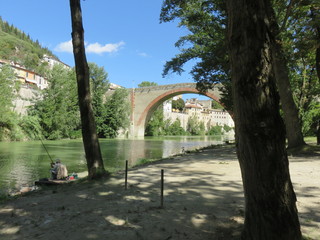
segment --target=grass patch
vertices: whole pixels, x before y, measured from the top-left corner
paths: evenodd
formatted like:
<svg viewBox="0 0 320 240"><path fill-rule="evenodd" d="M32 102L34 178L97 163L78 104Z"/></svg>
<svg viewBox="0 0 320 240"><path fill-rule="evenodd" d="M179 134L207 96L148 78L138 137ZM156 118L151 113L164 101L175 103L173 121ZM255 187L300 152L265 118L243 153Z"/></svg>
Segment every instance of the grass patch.
<svg viewBox="0 0 320 240"><path fill-rule="evenodd" d="M316 144L317 140L316 141L316 137L312 136L310 137L309 135L308 137L304 137L304 141L308 144Z"/></svg>
<svg viewBox="0 0 320 240"><path fill-rule="evenodd" d="M304 155L308 156L308 155L312 156L316 155L320 155L320 145L312 145L308 144L300 147L289 149L287 151L289 155L295 156Z"/></svg>
<svg viewBox="0 0 320 240"><path fill-rule="evenodd" d="M307 236L302 236L302 239L305 240L314 240L314 239Z"/></svg>
<svg viewBox="0 0 320 240"><path fill-rule="evenodd" d="M5 193L0 193L0 203L4 202L10 199L11 199L11 197Z"/></svg>
<svg viewBox="0 0 320 240"><path fill-rule="evenodd" d="M134 165L133 167L144 165L152 163L158 160L158 159L140 158L142 159L138 159Z"/></svg>

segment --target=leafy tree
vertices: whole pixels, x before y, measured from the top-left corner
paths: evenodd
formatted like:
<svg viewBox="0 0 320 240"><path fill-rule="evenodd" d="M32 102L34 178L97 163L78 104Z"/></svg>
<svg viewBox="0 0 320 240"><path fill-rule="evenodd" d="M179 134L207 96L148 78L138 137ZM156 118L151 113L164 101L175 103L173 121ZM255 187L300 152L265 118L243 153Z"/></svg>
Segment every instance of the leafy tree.
<svg viewBox="0 0 320 240"><path fill-rule="evenodd" d="M165 127L165 135L170 135L177 136L186 135L186 131L181 127L181 123L179 119L177 118L171 125L169 120L168 124L169 125Z"/></svg>
<svg viewBox="0 0 320 240"><path fill-rule="evenodd" d="M200 135L200 122L199 124L198 119L196 115L195 115L188 117L187 127L187 131L192 135Z"/></svg>
<svg viewBox="0 0 320 240"><path fill-rule="evenodd" d="M305 145L301 128L301 121L300 121L298 109L294 101L292 93L292 89L290 84L288 64L284 49L283 40L281 34L281 30L279 26L279 19L277 19L275 14L273 10L270 16L271 23L270 28L276 40L272 42L272 54L273 68L277 84L278 89L285 122L286 132L287 137L288 141L288 148L292 148L299 147Z"/></svg>
<svg viewBox="0 0 320 240"><path fill-rule="evenodd" d="M213 86L214 83L220 82L225 86L221 89L223 93L221 101L227 110L232 111L232 94L230 80L230 68L227 44L225 37L227 36L226 29L227 23L226 6L224 1L216 0L181 0L175 1L169 0L165 0L163 4L160 19L164 22L172 21L177 18L180 19L179 26L185 27L189 30L189 34L180 38L176 44L180 49L181 53L177 55L165 64L163 75L173 72L180 74L183 70L184 64L192 59L197 60L192 69L191 73L196 81L200 90L205 91ZM277 25L276 19L272 17L273 25L273 31L278 40L273 43L273 60L278 62L274 64L274 71L277 77L281 100L284 111L284 117L286 120L287 134L289 147L296 147L304 144L300 121L297 109L292 97L289 80L286 62L281 44L281 39ZM181 48L185 46L189 48Z"/></svg>
<svg viewBox="0 0 320 240"><path fill-rule="evenodd" d="M158 84L154 82L145 81L141 82L139 85L138 83L138 87L144 87L157 86Z"/></svg>
<svg viewBox="0 0 320 240"><path fill-rule="evenodd" d="M18 93L20 85L15 79L16 79L15 75L11 67L7 65L2 65L0 68L0 106L1 104L0 113L0 140L4 138L12 138L6 134L6 130L13 131L15 128L16 122L15 120L17 116L12 110L13 105L12 102ZM17 139L12 139L15 140Z"/></svg>
<svg viewBox="0 0 320 240"><path fill-rule="evenodd" d="M9 112L11 112L12 102L15 96L15 94L14 93L18 91L18 85L16 81L15 80L15 75L11 67L7 65L2 65L0 68L0 106L1 104L0 113L0 121L3 125L7 120L6 119L8 115Z"/></svg>
<svg viewBox="0 0 320 240"><path fill-rule="evenodd" d="M233 128L225 124L224 123L223 130L227 133L233 129Z"/></svg>
<svg viewBox="0 0 320 240"><path fill-rule="evenodd" d="M23 115L19 122L19 125L24 133L27 137L29 139L35 140L36 139L43 139L43 131L39 121L41 121L39 117L35 115L35 116L30 115L25 115L24 117Z"/></svg>
<svg viewBox="0 0 320 240"><path fill-rule="evenodd" d="M128 95L128 91L122 88L118 88L111 96L107 98L104 107L103 119L103 123L101 127L102 138L103 137L113 138L117 136L120 129L126 129L129 125L130 104L129 104L128 100L126 101Z"/></svg>
<svg viewBox="0 0 320 240"><path fill-rule="evenodd" d="M163 135L163 131L165 123L164 124L163 108L161 104L155 111L154 111L152 116L151 117L151 118L147 124L146 128L145 133L147 136L159 136Z"/></svg>
<svg viewBox="0 0 320 240"><path fill-rule="evenodd" d="M216 125L218 126L213 126L209 129L208 134L209 135L222 135L222 126Z"/></svg>
<svg viewBox="0 0 320 240"><path fill-rule="evenodd" d="M104 136L103 130L104 126L105 116L105 111L104 96L107 91L109 87L109 84L108 75L105 71L103 67L99 67L94 63L89 63L90 79L91 88L92 96L92 102L95 118L97 129L97 133L100 137Z"/></svg>
<svg viewBox="0 0 320 240"><path fill-rule="evenodd" d="M299 110L300 116L302 120L303 129L303 133L306 134L305 130L317 125L318 120L314 119L315 122L309 122L310 118L306 116L313 109L315 99L317 99L320 93L320 77L317 70L319 65L320 60L317 56L320 44L319 29L320 21L317 9L318 7L317 1L310 0L308 1L290 1L288 5L280 1L275 1L277 16L278 21L282 22L281 27L282 31L281 36L283 40L282 44L285 50L287 60L289 64L290 73L290 77L294 98Z"/></svg>
<svg viewBox="0 0 320 240"><path fill-rule="evenodd" d="M182 112L185 106L185 103L183 99L181 98L180 98L176 100L172 100L172 107L173 109L177 109Z"/></svg>
<svg viewBox="0 0 320 240"><path fill-rule="evenodd" d="M273 9L269 0L253 0L239 1L227 0L228 18L228 39L232 78L232 85L234 96L234 109L236 129L237 152L242 174L245 198L245 221L242 239L253 240L267 239L296 240L302 240L296 205L296 198L290 178L287 155L285 148L285 128L279 113L279 99L276 89L276 80L273 70L275 62L272 61L272 49L277 38L272 28Z"/></svg>
<svg viewBox="0 0 320 240"><path fill-rule="evenodd" d="M75 136L75 132L79 131L80 128L79 113L77 102L77 97L74 72L66 69L61 65L55 65L48 78L49 87L43 90L43 94L42 99L37 101L34 106L30 110L30 115L36 117L28 119L35 123L37 117L43 130L43 135L48 139L52 139L71 138Z"/></svg>
<svg viewBox="0 0 320 240"><path fill-rule="evenodd" d="M197 60L190 73L197 83L198 89L204 92L213 87L214 83L222 83L224 87L221 89L223 92L221 101L228 110L232 110L232 97L230 85L230 68L228 60L228 53L225 39L226 35L226 16L225 5L224 1L214 0L209 1L205 0L183 0L177 1L165 0L163 3L160 18L161 22L169 22L180 18L179 27L184 27L189 30L189 34L180 38L174 45L180 49L180 53L165 64L163 74L165 76L172 72L180 74L184 71L184 64L191 60Z"/></svg>
<svg viewBox="0 0 320 240"><path fill-rule="evenodd" d="M91 101L89 71L85 53L84 40L84 31L82 21L82 16L80 0L70 0L71 17L72 25L72 34L73 50L75 62L79 104L82 127L82 133L85 152L88 170L88 175L89 179L95 179L100 178L107 173L104 166L99 143L96 128L93 109Z"/></svg>

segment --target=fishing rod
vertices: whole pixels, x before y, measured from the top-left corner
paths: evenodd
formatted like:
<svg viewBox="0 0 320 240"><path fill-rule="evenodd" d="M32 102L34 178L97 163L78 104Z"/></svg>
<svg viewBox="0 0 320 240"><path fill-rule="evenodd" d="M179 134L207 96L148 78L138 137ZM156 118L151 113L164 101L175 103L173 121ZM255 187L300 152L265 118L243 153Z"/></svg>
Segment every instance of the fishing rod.
<svg viewBox="0 0 320 240"><path fill-rule="evenodd" d="M51 161L51 164L54 164L54 162L51 157L45 145L40 137L39 136L40 142L41 140L42 145L46 151Z"/></svg>

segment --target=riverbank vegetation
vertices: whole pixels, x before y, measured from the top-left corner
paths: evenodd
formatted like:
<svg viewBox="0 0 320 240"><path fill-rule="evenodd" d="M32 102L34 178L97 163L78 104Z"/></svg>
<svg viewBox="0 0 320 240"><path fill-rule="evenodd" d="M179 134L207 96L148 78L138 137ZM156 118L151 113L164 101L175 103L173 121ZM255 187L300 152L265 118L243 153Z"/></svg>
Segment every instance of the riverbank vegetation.
<svg viewBox="0 0 320 240"><path fill-rule="evenodd" d="M189 117L186 130L181 126L181 122L178 118L172 122L170 119L164 120L163 110L162 105L156 109L148 123L146 127L146 131L145 132L146 136L180 136L187 135L185 136L192 135L222 135L231 131L233 128L226 125L222 126L218 125L212 126L206 131L204 123L198 120L196 116Z"/></svg>

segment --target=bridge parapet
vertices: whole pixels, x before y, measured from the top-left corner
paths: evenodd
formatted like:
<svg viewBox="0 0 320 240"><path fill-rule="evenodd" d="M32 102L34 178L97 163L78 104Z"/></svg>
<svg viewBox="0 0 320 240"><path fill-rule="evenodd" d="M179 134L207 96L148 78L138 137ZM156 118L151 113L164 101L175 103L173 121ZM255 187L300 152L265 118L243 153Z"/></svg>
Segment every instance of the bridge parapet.
<svg viewBox="0 0 320 240"><path fill-rule="evenodd" d="M185 88L196 89L196 83L179 83L177 84L172 84L164 85L152 86L144 87L134 88L135 92L139 92L154 91L162 91L169 90L180 89ZM215 84L212 90L207 90L209 91L213 91L218 90L223 86L220 84Z"/></svg>

